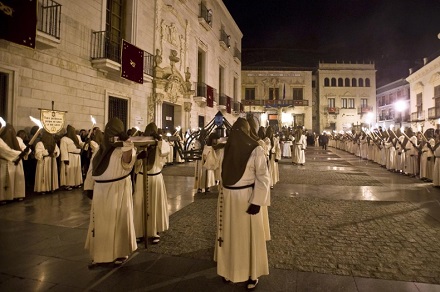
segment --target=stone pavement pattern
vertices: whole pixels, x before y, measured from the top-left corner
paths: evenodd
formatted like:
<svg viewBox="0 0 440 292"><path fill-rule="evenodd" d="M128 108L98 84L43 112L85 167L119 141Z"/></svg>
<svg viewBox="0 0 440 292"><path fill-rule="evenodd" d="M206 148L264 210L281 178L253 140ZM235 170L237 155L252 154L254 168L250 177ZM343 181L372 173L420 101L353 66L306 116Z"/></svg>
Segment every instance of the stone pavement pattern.
<svg viewBox="0 0 440 292"><path fill-rule="evenodd" d="M438 248L440 213L440 190L418 180L390 173L373 163L360 160L345 152L333 149L326 151L311 147L306 151L306 166L293 166L288 158L280 162L281 180L272 191L273 203L270 208L272 241L268 243L269 259L271 267L269 276L261 277L258 291L336 291L340 292L395 291L440 291L440 286L428 283L438 283ZM89 254L83 249L89 220L90 202L78 189L68 192L60 191L42 196L29 196L25 201L0 206L0 291L244 291L243 283L225 285L218 277L212 257L214 243L216 194L192 194L193 170L190 163L164 168L164 174L168 192L169 208L172 215L171 230L162 234L161 244L146 249L141 245L125 264L119 268L105 267L88 271ZM159 254L152 249L168 249ZM397 278L411 282L387 280Z"/></svg>

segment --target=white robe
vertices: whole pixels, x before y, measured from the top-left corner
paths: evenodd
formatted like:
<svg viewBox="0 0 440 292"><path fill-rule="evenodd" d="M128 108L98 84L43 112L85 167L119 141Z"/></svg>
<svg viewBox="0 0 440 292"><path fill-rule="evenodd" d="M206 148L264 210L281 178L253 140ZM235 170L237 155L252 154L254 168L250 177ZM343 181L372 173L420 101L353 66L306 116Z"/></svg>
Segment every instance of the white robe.
<svg viewBox="0 0 440 292"><path fill-rule="evenodd" d="M240 180L234 186L244 186L255 183L254 189L251 187L243 189L233 190L221 187L219 197L217 212L217 240L215 246L214 260L217 261L217 274L234 282L242 282L248 280L250 276L254 280L262 275L268 275L269 272L263 214L261 211L255 215L249 215L246 211L251 203L256 205L265 206L270 205L270 176L264 151L261 147L257 147L253 151L250 156L244 173Z"/></svg>
<svg viewBox="0 0 440 292"><path fill-rule="evenodd" d="M34 154L37 161L34 189L35 192L44 192L53 191L59 188L58 175L58 168L56 159L60 154L59 146L55 144L54 157L50 157L48 152L44 145L41 141L36 144Z"/></svg>
<svg viewBox="0 0 440 292"><path fill-rule="evenodd" d="M304 164L305 162L305 150L307 146L307 142L306 137L305 135L301 135L299 141L294 141L294 150L295 154L293 157L293 162L297 164Z"/></svg>
<svg viewBox="0 0 440 292"><path fill-rule="evenodd" d="M83 183L83 179L81 165L81 149L78 149L74 143L73 140L66 136L64 136L60 142L61 161L60 174L60 185L63 186L72 186L72 187L81 185ZM85 144L82 142L80 137L77 135L81 147ZM69 161L69 165L65 165L64 161Z"/></svg>
<svg viewBox="0 0 440 292"><path fill-rule="evenodd" d="M23 163L21 160L16 166L13 161L20 155L21 151L15 150L11 148L0 138L0 201L10 200L17 199L25 197L25 179L24 174ZM19 143L21 149L24 150L27 146L20 142L20 138Z"/></svg>
<svg viewBox="0 0 440 292"><path fill-rule="evenodd" d="M92 176L93 180L86 180L94 185L88 183L83 186L85 190L93 189L94 193L91 207L90 220L85 247L90 253L93 262L98 263L108 263L120 258L128 256L137 249L136 238L133 221L132 181L129 175L136 160L136 151L132 147L132 158L130 163L126 163L122 161L122 148L116 148L111 155L108 167L103 174L96 176ZM101 180L109 180L124 177L123 176L128 175L127 177L113 182L103 183L94 182ZM93 170L93 158L89 167Z"/></svg>
<svg viewBox="0 0 440 292"><path fill-rule="evenodd" d="M148 177L148 202L147 237L153 237L158 235L158 232L162 232L169 229L169 215L168 208L167 193L163 176L161 172L165 163L165 160L169 153L170 149L170 144L165 141L158 141L156 148L155 161L151 169L147 171ZM141 160L138 160L136 167L136 171L137 175L136 180L135 191L133 196L134 210L134 224L137 239L145 236L144 227L144 186L143 165ZM158 174L152 176L150 174Z"/></svg>
<svg viewBox="0 0 440 292"><path fill-rule="evenodd" d="M215 170L209 170L204 167L203 166L206 160L207 156L210 151L214 151L212 146L205 145L202 154L202 158L198 162L196 165L195 184L195 188L198 189L205 189L216 185L216 175Z"/></svg>

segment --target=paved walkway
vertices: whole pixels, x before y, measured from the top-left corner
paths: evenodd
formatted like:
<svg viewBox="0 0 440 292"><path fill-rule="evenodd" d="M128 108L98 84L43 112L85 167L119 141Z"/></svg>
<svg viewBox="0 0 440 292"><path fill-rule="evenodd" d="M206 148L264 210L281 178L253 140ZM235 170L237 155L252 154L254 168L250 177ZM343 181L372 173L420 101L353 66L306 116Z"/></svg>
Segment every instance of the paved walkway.
<svg viewBox="0 0 440 292"><path fill-rule="evenodd" d="M269 276L261 277L257 291L440 291L440 286L431 283L440 283L439 270L440 191L429 184L412 178L388 172L376 164L359 159L345 152L333 149L326 151L311 147L306 151L306 166L294 166L287 158L280 162L281 180L272 191L273 201L270 213L273 242L286 242L284 250L268 243L271 267ZM104 267L88 271L89 256L83 248L89 219L90 201L82 195L80 189L41 196L31 195L24 201L0 206L0 291L245 291L244 284L224 284L216 274L215 263L209 259L212 247L208 239L205 250L188 253L187 248L192 245L191 236L184 236L174 247L179 254L157 253L152 246L145 249L142 245L123 266L118 268ZM168 167L164 170L173 222L183 216L189 209L204 205L199 203L204 199L215 201L215 195L192 194L193 181L190 163ZM166 237L172 234L171 230L164 234L159 248L167 247ZM404 274L409 281L389 280ZM293 215L278 217L282 208ZM377 262L388 263L378 268Z"/></svg>

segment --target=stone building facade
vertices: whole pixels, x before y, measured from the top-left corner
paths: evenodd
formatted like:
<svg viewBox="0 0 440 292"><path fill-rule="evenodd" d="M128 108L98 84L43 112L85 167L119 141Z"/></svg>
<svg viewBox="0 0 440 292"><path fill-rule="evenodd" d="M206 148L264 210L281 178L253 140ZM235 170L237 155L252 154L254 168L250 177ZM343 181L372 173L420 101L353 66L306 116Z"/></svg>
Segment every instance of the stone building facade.
<svg viewBox="0 0 440 292"><path fill-rule="evenodd" d="M88 0L80 1L58 0L38 1L37 12L38 17L36 44L34 49L5 40L0 39L0 86L3 93L0 97L0 115L17 129L29 128L33 125L28 116L40 117L40 109L53 109L66 112L64 125L71 124L77 129L91 127L90 116L95 118L101 129L112 116L121 117L128 128L136 126L142 130L149 122L155 121L159 127L170 128L181 126L183 130L202 126L211 120L220 109L231 122L236 116L231 108L236 108L240 98L241 42L242 34L221 0L194 1L182 0L177 1L165 0L144 1L138 0ZM137 83L121 77L121 53L122 39L144 52L143 67L143 83ZM214 102L212 107L207 106L206 86L212 89ZM197 91L197 87L206 89Z"/></svg>
<svg viewBox="0 0 440 292"><path fill-rule="evenodd" d="M374 64L340 63L319 63L316 74L317 78L319 117L319 126L320 132L324 130L333 131L347 131L351 130L352 126L375 126L376 122L376 72Z"/></svg>

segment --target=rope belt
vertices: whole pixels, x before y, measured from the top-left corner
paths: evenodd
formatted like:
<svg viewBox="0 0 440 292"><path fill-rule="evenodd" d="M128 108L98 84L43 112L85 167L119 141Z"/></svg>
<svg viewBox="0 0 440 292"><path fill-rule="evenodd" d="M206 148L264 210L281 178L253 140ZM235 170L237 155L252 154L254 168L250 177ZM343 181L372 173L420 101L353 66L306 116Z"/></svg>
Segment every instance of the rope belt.
<svg viewBox="0 0 440 292"><path fill-rule="evenodd" d="M71 154L75 154L80 155L82 153L69 152L67 153Z"/></svg>
<svg viewBox="0 0 440 292"><path fill-rule="evenodd" d="M242 186L232 187L234 186L227 186L223 185L224 188L234 190L238 190L243 189L250 188L252 187L253 189L255 185L253 182L253 184Z"/></svg>
<svg viewBox="0 0 440 292"><path fill-rule="evenodd" d="M147 176L155 176L161 174L161 171L156 173L150 174L147 173ZM143 175L143 172L140 172L138 173Z"/></svg>
<svg viewBox="0 0 440 292"><path fill-rule="evenodd" d="M95 180L96 183L108 183L118 181L124 179L130 175L132 173L129 173L121 177L113 179L107 180Z"/></svg>

